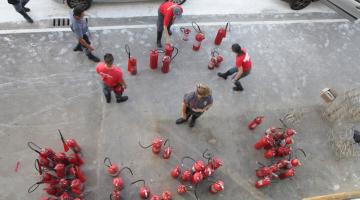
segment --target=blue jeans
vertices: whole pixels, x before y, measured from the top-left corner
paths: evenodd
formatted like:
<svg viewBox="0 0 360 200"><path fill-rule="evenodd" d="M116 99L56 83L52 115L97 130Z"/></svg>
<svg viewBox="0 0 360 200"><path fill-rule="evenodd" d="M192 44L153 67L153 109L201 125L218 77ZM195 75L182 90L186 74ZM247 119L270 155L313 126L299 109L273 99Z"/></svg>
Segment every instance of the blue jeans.
<svg viewBox="0 0 360 200"><path fill-rule="evenodd" d="M238 72L238 68L236 67L232 67L234 68L230 68L227 72L229 75L233 75L233 74ZM245 77L250 74L250 70L249 72L244 72L241 76L237 81L240 79Z"/></svg>

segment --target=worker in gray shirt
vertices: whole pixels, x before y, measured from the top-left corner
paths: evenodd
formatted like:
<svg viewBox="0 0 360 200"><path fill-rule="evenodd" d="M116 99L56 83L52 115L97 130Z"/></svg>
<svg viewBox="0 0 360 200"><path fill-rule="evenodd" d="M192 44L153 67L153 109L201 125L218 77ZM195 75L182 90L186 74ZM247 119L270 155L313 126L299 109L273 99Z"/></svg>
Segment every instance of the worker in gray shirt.
<svg viewBox="0 0 360 200"><path fill-rule="evenodd" d="M26 4L30 1L28 0L8 0L8 3L13 5L16 11L22 15L27 21L27 22L32 23L33 23L33 21L31 17L26 13L31 11L30 10L30 9L26 7L25 8Z"/></svg>
<svg viewBox="0 0 360 200"><path fill-rule="evenodd" d="M176 120L176 124L181 124L186 122L191 117L189 125L189 127L193 127L195 124L196 119L199 117L212 106L213 102L211 91L208 86L207 86L203 84L198 84L196 90L196 91L185 94L184 97L182 104L181 113L182 113L182 117Z"/></svg>
<svg viewBox="0 0 360 200"><path fill-rule="evenodd" d="M74 51L83 51L83 48L85 48L86 54L90 60L94 61L95 62L100 62L100 59L92 54L92 51L96 50L91 45L90 38L89 40L90 34L87 22L84 18L84 10L80 7L75 7L71 13L70 18L71 23L70 25L71 29L75 34L78 40L78 44L77 45L74 49Z"/></svg>

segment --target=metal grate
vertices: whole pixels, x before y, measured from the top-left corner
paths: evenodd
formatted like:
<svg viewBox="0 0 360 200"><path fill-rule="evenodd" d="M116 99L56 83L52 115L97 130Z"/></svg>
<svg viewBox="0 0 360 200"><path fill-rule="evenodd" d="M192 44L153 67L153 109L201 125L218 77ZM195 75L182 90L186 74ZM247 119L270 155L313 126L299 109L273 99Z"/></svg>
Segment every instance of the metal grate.
<svg viewBox="0 0 360 200"><path fill-rule="evenodd" d="M51 25L49 26L54 27L66 27L70 25L70 19L68 18L63 18L59 17L61 18L55 18L51 19ZM89 18L85 17L86 22L89 23Z"/></svg>

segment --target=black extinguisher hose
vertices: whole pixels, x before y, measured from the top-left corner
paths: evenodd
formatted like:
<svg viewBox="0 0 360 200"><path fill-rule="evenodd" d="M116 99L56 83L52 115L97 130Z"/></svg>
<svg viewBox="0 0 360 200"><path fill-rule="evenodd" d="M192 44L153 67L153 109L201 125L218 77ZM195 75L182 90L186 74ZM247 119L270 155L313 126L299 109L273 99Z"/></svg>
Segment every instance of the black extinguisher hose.
<svg viewBox="0 0 360 200"><path fill-rule="evenodd" d="M195 22L192 22L192 26L196 32L201 33L202 33L202 32L199 25Z"/></svg>
<svg viewBox="0 0 360 200"><path fill-rule="evenodd" d="M230 22L227 22L227 23L225 27L225 31L229 31L230 33Z"/></svg>
<svg viewBox="0 0 360 200"><path fill-rule="evenodd" d="M125 47L125 52L127 53L129 60L131 56L130 48L128 44L126 44Z"/></svg>
<svg viewBox="0 0 360 200"><path fill-rule="evenodd" d="M176 50L175 54L173 55L170 61L173 61L176 56L178 55L179 51L180 50L176 47L173 47L173 50Z"/></svg>
<svg viewBox="0 0 360 200"><path fill-rule="evenodd" d="M128 167L124 167L121 169L120 170L119 174L121 174L121 172L125 169L127 169L131 174L132 176L133 174L132 170Z"/></svg>
<svg viewBox="0 0 360 200"><path fill-rule="evenodd" d="M104 161L104 165L108 167L110 167L112 165L111 161L109 157L105 157Z"/></svg>
<svg viewBox="0 0 360 200"><path fill-rule="evenodd" d="M39 154L40 154L41 148L42 147L40 147L34 143L33 142L29 142L27 143L29 148Z"/></svg>
<svg viewBox="0 0 360 200"><path fill-rule="evenodd" d="M213 57L218 56L220 55L217 49L213 49L211 52L211 54Z"/></svg>
<svg viewBox="0 0 360 200"><path fill-rule="evenodd" d="M139 182L142 182L143 183L143 187L145 187L145 180L141 179L136 181L135 181L130 184L134 184Z"/></svg>
<svg viewBox="0 0 360 200"><path fill-rule="evenodd" d="M31 193L35 191L43 182L36 182L36 183L29 187L28 192L29 193Z"/></svg>

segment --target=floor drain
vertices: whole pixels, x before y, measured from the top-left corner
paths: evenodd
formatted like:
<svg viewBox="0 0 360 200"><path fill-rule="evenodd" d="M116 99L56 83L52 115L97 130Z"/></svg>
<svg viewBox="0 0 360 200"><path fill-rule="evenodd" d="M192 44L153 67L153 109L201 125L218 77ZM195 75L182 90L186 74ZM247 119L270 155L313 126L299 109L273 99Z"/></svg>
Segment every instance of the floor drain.
<svg viewBox="0 0 360 200"><path fill-rule="evenodd" d="M68 18L53 18L51 21L51 26L54 27L66 27L70 25L70 19ZM88 24L89 20L86 16L85 18L85 19Z"/></svg>

